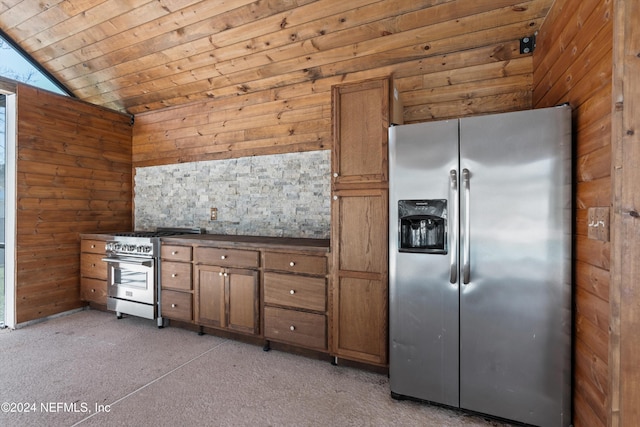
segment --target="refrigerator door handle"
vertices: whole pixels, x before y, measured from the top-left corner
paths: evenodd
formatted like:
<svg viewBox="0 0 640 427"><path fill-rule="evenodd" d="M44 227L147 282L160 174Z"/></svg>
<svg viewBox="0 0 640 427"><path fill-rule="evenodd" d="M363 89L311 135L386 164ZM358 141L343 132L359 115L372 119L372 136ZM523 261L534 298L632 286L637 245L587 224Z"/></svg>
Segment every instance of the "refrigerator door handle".
<svg viewBox="0 0 640 427"><path fill-rule="evenodd" d="M464 227L462 235L463 239L463 284L465 285L470 282L470 171L466 167L463 171L464 193Z"/></svg>
<svg viewBox="0 0 640 427"><path fill-rule="evenodd" d="M455 284L458 279L458 265L457 260L458 254L458 250L457 246L458 242L459 200L457 192L458 190L457 171L454 169L450 171L450 200L453 206L452 212L453 216L449 224L449 233L450 239L449 243L450 255L450 283Z"/></svg>

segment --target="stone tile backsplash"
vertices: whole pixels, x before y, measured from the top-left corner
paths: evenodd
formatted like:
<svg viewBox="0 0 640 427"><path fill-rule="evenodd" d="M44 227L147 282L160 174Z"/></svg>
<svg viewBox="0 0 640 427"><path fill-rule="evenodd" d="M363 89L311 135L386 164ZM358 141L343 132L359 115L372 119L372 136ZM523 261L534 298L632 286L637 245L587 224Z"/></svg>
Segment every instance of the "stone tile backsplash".
<svg viewBox="0 0 640 427"><path fill-rule="evenodd" d="M135 230L152 230L158 227L204 227L208 233L289 237L330 238L330 180L331 162L329 150L316 151L198 162L137 168L134 181ZM210 208L218 208L218 220L210 221Z"/></svg>

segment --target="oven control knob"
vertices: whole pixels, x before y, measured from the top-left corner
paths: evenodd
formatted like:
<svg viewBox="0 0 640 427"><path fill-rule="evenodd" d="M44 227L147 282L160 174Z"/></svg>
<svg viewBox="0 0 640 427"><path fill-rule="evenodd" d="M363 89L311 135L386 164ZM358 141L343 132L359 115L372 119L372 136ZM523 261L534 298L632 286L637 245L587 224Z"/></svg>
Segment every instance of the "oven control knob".
<svg viewBox="0 0 640 427"><path fill-rule="evenodd" d="M293 290L290 290L290 294L293 295L295 294L295 290L291 289Z"/></svg>
<svg viewBox="0 0 640 427"><path fill-rule="evenodd" d="M295 265L295 261L294 263L293 261L288 264L292 267L296 266Z"/></svg>
<svg viewBox="0 0 640 427"><path fill-rule="evenodd" d="M291 330L289 331L295 331L295 326L291 325L289 329Z"/></svg>

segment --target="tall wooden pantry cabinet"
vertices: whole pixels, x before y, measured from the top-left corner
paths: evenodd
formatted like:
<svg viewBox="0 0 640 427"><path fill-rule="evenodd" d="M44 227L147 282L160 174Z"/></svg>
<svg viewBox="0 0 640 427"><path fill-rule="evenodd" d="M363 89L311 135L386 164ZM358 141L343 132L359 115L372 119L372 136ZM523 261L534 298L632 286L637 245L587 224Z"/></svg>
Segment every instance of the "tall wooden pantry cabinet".
<svg viewBox="0 0 640 427"><path fill-rule="evenodd" d="M332 341L331 352L333 356L381 366L387 366L388 332L388 128L391 122L401 123L402 110L390 78L385 78L334 86L332 90L333 147L332 156L332 259L333 265L332 282Z"/></svg>

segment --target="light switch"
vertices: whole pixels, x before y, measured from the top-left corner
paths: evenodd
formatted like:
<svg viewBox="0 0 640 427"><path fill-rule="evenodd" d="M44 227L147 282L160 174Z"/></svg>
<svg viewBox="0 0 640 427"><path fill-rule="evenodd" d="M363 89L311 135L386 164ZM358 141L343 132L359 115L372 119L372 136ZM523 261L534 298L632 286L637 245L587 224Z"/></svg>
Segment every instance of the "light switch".
<svg viewBox="0 0 640 427"><path fill-rule="evenodd" d="M608 207L593 207L588 209L587 228L588 226L588 238L607 242L609 241L610 225L610 213Z"/></svg>

